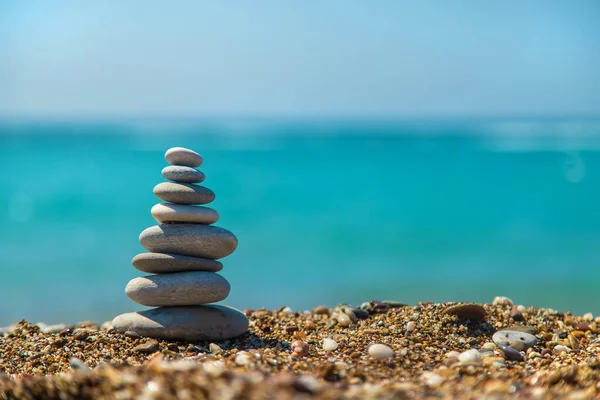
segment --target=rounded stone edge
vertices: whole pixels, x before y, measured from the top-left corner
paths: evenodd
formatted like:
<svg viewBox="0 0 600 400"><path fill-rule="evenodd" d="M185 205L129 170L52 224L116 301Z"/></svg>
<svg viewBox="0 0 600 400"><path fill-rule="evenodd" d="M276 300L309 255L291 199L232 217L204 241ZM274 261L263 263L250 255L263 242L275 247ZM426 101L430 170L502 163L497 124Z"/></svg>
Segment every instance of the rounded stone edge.
<svg viewBox="0 0 600 400"><path fill-rule="evenodd" d="M156 274L132 278L127 284L125 288L126 295L133 301L141 305L152 307L170 307L193 306L203 305L215 303L225 300L229 295L231 291L231 286L228 280L221 275L213 272L205 271L186 271L184 272L179 272L160 274ZM185 275L191 276L201 274L206 277L214 283L217 283L216 287L221 287L225 290L214 298L197 302L195 301L190 303L186 302L191 300L182 300L186 303L180 302L174 302L166 304L159 301L150 301L142 296L137 295L139 291L131 291L132 287L139 285L145 286L141 291L152 291L156 292L161 290L158 284L151 278L158 278L159 284L162 279L167 280L178 274L180 278ZM194 287L204 287L207 285L194 285ZM149 287L154 285L154 289ZM176 287L172 284L171 288Z"/></svg>
<svg viewBox="0 0 600 400"><path fill-rule="evenodd" d="M203 341L217 341L231 339L238 337L247 332L249 325L248 319L243 313L236 309L231 307L219 305L209 305L205 306L163 307L155 308L143 311L124 313L117 316L112 320L113 327L119 332L124 333L130 329L143 336L175 341L179 340L192 342ZM222 319L229 318L229 324L226 328L230 330L229 334L218 335L214 327L210 333L203 332L201 333L192 331L192 329L185 329L185 332L174 332L160 323L161 313L176 311L179 312L205 312L206 309L212 309L220 312L225 315ZM138 324L134 323L127 323L127 319L131 320L139 317L139 322L144 318L151 320L154 318L152 327L148 326L144 328Z"/></svg>
<svg viewBox="0 0 600 400"><path fill-rule="evenodd" d="M175 204L192 205L202 205L212 203L216 198L216 194L209 188L205 186L197 185L189 183L169 181L167 182L161 182L155 185L153 189L153 194L158 198L166 202L170 202ZM174 185L180 185L185 186L193 190L197 195L198 193L194 187L200 188L206 192L200 195L205 196L207 197L201 201L180 199L177 199L177 201L173 201L175 197L168 196L164 196L164 193L157 193L157 188L164 186L169 184ZM188 197L193 197L192 193L183 193L179 196Z"/></svg>
<svg viewBox="0 0 600 400"><path fill-rule="evenodd" d="M219 261L206 258L194 257L168 253L161 253L148 252L144 253L140 253L133 257L132 264L137 270L152 274L162 274L166 273L199 271L214 272L220 272L223 268L223 264ZM139 261L144 259L144 257L148 257L148 255L153 255L158 256L155 260L147 259L150 263L163 264L173 263L173 267L163 268L141 268ZM186 265L186 261L188 266L186 267L177 267L177 264ZM159 256L166 256L162 261Z"/></svg>
<svg viewBox="0 0 600 400"><path fill-rule="evenodd" d="M236 236L230 231L224 228L212 225L194 224L185 224L174 224L154 225L143 230L140 234L138 239L141 245L150 252L159 253L170 253L199 258L221 259L230 255L237 249L239 242ZM182 252L181 249L173 250L165 250L155 243L155 235L162 236L166 238L168 234L166 231L173 229L185 229L186 226L201 226L205 229L211 229L216 230L231 236L229 239L231 240L231 248L224 252L219 252L218 254L210 255L193 254L189 252Z"/></svg>
<svg viewBox="0 0 600 400"><path fill-rule="evenodd" d="M204 173L194 168L188 166L180 165L170 165L165 167L161 170L161 174L163 178L169 180L173 182L182 183L187 183L191 184L203 182L206 178ZM176 178L171 174L177 174L175 168L185 168L190 170L189 177L185 178Z"/></svg>
<svg viewBox="0 0 600 400"><path fill-rule="evenodd" d="M199 205L183 204L169 202L163 203L158 203L154 205L151 209L151 214L154 219L160 224L171 223L183 223L200 224L211 225L215 223L219 220L220 216L218 212L214 208ZM159 219L156 212L157 208L164 207L169 207L167 206L184 207L190 207L199 208L206 211L207 215L206 216L211 218L207 218L203 221L197 220L191 220L187 218L182 217L178 219L172 217L172 216L165 219ZM174 210L175 215L182 212L180 211Z"/></svg>
<svg viewBox="0 0 600 400"><path fill-rule="evenodd" d="M168 149L165 153L164 157L167 162L172 165L195 167L201 166L203 162L202 156L198 153L190 149L182 147L173 147ZM184 160L178 159L173 159L177 157L177 152L182 153Z"/></svg>

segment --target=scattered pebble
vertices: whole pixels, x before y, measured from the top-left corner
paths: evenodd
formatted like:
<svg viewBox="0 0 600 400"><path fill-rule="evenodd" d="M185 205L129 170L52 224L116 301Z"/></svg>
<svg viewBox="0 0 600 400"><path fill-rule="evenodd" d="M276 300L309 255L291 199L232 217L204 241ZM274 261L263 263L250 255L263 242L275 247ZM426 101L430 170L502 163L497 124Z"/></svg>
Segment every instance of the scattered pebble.
<svg viewBox="0 0 600 400"><path fill-rule="evenodd" d="M350 327L348 326L352 325L352 321L348 315L341 313L339 314L338 314L336 318L338 322L339 325L343 327Z"/></svg>
<svg viewBox="0 0 600 400"><path fill-rule="evenodd" d="M444 311L445 314L449 314L458 316L460 318L476 320L481 321L485 320L486 316L486 312L484 307L480 305L476 304L465 303L461 303L447 308Z"/></svg>
<svg viewBox="0 0 600 400"><path fill-rule="evenodd" d="M129 331L124 332L124 336L134 339L139 339L141 336L136 332L132 330L127 330Z"/></svg>
<svg viewBox="0 0 600 400"><path fill-rule="evenodd" d="M408 332L412 332L416 329L416 325L415 322L411 321L409 321L406 326L407 333Z"/></svg>
<svg viewBox="0 0 600 400"><path fill-rule="evenodd" d="M210 343L209 345L209 349L210 353L214 354L218 354L222 352L223 351L221 347L215 343Z"/></svg>
<svg viewBox="0 0 600 400"><path fill-rule="evenodd" d="M294 313L294 312L291 307L287 306L285 307L280 311L285 314L290 314Z"/></svg>
<svg viewBox="0 0 600 400"><path fill-rule="evenodd" d="M496 344L492 342L486 342L482 347L482 349L487 349L493 351L497 348Z"/></svg>
<svg viewBox="0 0 600 400"><path fill-rule="evenodd" d="M402 302L391 300L383 300L382 303L391 308L396 308L407 307L408 305Z"/></svg>
<svg viewBox="0 0 600 400"><path fill-rule="evenodd" d="M323 305L319 305L313 309L313 313L315 314L324 315L329 315L330 311L328 307Z"/></svg>
<svg viewBox="0 0 600 400"><path fill-rule="evenodd" d="M247 352L243 351L238 353L237 353L234 360L235 364L236 364L240 366L245 366L251 364L251 357Z"/></svg>
<svg viewBox="0 0 600 400"><path fill-rule="evenodd" d="M68 328L69 326L65 324L60 324L48 325L42 322L41 322L37 324L42 332L50 334L59 333L64 330Z"/></svg>
<svg viewBox="0 0 600 400"><path fill-rule="evenodd" d="M556 345L553 349L553 354L568 353L572 352L572 349L564 345Z"/></svg>
<svg viewBox="0 0 600 400"><path fill-rule="evenodd" d="M309 345L304 342L300 340L295 340L297 341L292 342L291 346L292 352L296 354L298 356L303 356L308 355L309 351Z"/></svg>
<svg viewBox="0 0 600 400"><path fill-rule="evenodd" d="M370 315L368 311L358 308L354 308L352 309L355 315L360 319L365 319L369 318Z"/></svg>
<svg viewBox="0 0 600 400"><path fill-rule="evenodd" d="M331 352L337 349L338 347L338 343L334 340L329 338L325 338L323 341L323 350L328 351L326 352Z"/></svg>
<svg viewBox="0 0 600 400"><path fill-rule="evenodd" d="M443 383L444 379L443 377L433 372L429 371L424 371L422 375L421 374L421 378L424 384L431 387L437 387L441 385Z"/></svg>
<svg viewBox="0 0 600 400"><path fill-rule="evenodd" d="M73 338L77 340L85 340L89 335L89 331L86 329L78 328L73 331Z"/></svg>
<svg viewBox="0 0 600 400"><path fill-rule="evenodd" d="M91 368L88 366L82 361L77 358L73 357L68 361L70 365L73 369L78 370L87 371L91 371Z"/></svg>
<svg viewBox="0 0 600 400"><path fill-rule="evenodd" d="M498 344L498 346L502 351L505 355L506 359L514 361L522 361L523 359L522 355L521 354L518 350L506 345L502 344Z"/></svg>
<svg viewBox="0 0 600 400"><path fill-rule="evenodd" d="M512 306L514 305L513 301L509 298L504 296L496 296L493 301L492 304L493 305L505 305Z"/></svg>
<svg viewBox="0 0 600 400"><path fill-rule="evenodd" d="M350 319L353 322L351 323L356 323L358 322L358 318L352 309L353 308L347 307L343 307L342 310Z"/></svg>
<svg viewBox="0 0 600 400"><path fill-rule="evenodd" d="M155 340L150 340L146 342L141 344L140 344L133 348L133 351L136 352L142 353L149 354L156 352L159 350L159 343Z"/></svg>
<svg viewBox="0 0 600 400"><path fill-rule="evenodd" d="M113 326L112 321L106 321L104 322L103 322L100 329L105 331L113 328Z"/></svg>
<svg viewBox="0 0 600 400"><path fill-rule="evenodd" d="M385 360L394 357L395 351L392 349L386 345L382 344L374 344L369 347L368 352L372 357L378 360Z"/></svg>
<svg viewBox="0 0 600 400"><path fill-rule="evenodd" d="M514 319L512 320L519 321L524 321L525 318L524 317L523 313L520 311L515 307L510 311L509 316Z"/></svg>
<svg viewBox="0 0 600 400"><path fill-rule="evenodd" d="M461 353L460 354L458 358L461 363L481 363L482 359L480 354L478 350L474 349L470 349Z"/></svg>
<svg viewBox="0 0 600 400"><path fill-rule="evenodd" d="M501 330L495 333L492 337L493 342L498 345L514 346L515 343L520 343L523 345L523 349L525 350L537 344L538 340L535 336L526 332L522 332L506 329L505 330Z"/></svg>

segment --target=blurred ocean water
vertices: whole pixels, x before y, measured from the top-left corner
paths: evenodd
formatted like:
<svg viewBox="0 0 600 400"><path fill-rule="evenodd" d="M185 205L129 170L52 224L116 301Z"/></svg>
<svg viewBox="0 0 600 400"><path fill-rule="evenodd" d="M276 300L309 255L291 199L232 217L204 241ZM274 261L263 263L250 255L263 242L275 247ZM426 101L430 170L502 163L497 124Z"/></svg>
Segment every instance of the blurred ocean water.
<svg viewBox="0 0 600 400"><path fill-rule="evenodd" d="M519 304L549 307L563 311L600 313L600 120L564 121L415 121L401 122L331 121L152 120L112 122L0 122L0 326L23 319L48 323L111 319L115 314L142 308L128 299L123 290L128 280L141 274L131 266L131 257L144 250L138 242L139 232L155 223L149 210L157 201L151 188L163 180L159 172L165 166L164 151L173 146L189 147L204 155L205 184L217 193L213 206L222 216L217 224L232 231L239 237L239 249L224 261L223 275L232 283L231 295L224 303L240 308L278 307L288 305L295 309L311 308L319 304L358 303L372 299L393 299L410 303L421 301L491 301L495 295L506 295Z"/></svg>

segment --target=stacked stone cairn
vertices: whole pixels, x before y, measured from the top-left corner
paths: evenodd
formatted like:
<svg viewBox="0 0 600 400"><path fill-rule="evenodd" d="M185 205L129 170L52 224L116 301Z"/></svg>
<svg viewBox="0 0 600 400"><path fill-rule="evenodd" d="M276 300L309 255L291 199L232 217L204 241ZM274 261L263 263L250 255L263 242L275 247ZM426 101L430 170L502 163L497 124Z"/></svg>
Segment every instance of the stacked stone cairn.
<svg viewBox="0 0 600 400"><path fill-rule="evenodd" d="M216 210L199 205L209 204L216 196L210 189L196 184L205 180L204 174L196 169L203 161L202 157L192 150L176 147L168 150L165 155L166 162L173 164L162 169L163 177L171 181L160 183L154 187L154 194L166 203L156 204L150 212L160 225L149 227L141 233L139 239L142 246L150 252L136 255L133 259L133 266L139 270L153 275L134 278L126 286L126 294L134 301L145 306L158 307L147 310L119 315L113 321L113 326L119 331L133 331L144 336L173 340L197 341L208 340L223 340L242 335L248 329L248 320L244 314L230 307L206 304L224 300L230 292L230 283L218 273L224 266L217 260L232 253L237 248L237 239L230 231L211 225L220 218Z"/></svg>

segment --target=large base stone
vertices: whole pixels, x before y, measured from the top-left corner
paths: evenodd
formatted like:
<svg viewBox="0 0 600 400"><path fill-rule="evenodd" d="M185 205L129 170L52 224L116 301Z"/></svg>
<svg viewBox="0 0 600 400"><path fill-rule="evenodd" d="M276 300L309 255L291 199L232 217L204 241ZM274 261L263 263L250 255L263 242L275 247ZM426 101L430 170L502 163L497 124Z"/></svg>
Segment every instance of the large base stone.
<svg viewBox="0 0 600 400"><path fill-rule="evenodd" d="M241 335L248 330L248 319L244 314L234 308L216 305L204 306L163 307L137 312L125 313L114 318L113 323L114 328L121 332L132 330L143 336L172 340L195 341L218 341L233 338Z"/></svg>

